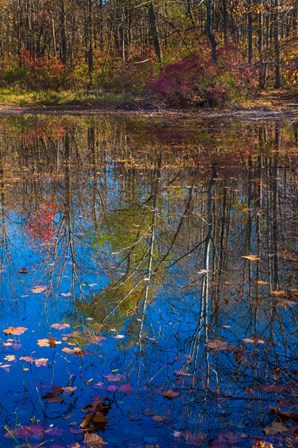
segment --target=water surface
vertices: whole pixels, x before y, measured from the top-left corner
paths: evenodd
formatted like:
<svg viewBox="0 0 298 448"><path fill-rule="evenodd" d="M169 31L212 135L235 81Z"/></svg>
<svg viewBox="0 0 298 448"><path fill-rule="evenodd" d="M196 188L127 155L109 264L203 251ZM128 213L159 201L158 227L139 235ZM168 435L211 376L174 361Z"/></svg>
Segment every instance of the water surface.
<svg viewBox="0 0 298 448"><path fill-rule="evenodd" d="M1 446L100 447L107 441L109 447L251 447L262 441L271 442L276 447L296 446L297 442L298 385L297 330L297 130L293 123L227 123L141 118L27 116L1 119L0 152L1 242L0 325L2 345L0 359L0 390ZM285 417L285 412L292 412L292 418Z"/></svg>

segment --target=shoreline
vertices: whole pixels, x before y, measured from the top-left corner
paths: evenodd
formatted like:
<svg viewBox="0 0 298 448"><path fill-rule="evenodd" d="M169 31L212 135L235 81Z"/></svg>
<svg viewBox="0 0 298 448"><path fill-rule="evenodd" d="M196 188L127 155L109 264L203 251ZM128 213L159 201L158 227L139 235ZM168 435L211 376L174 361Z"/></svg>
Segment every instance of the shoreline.
<svg viewBox="0 0 298 448"><path fill-rule="evenodd" d="M187 109L170 109L158 107L146 108L123 107L111 108L84 105L74 106L68 105L64 106L54 105L45 106L33 105L22 106L9 103L0 103L0 116L45 115L124 115L163 118L177 118L208 119L241 120L262 121L266 120L281 121L293 120L294 122L298 121L298 104L294 104L286 107L269 109L265 108L244 108L234 109L230 108L218 109L207 108Z"/></svg>

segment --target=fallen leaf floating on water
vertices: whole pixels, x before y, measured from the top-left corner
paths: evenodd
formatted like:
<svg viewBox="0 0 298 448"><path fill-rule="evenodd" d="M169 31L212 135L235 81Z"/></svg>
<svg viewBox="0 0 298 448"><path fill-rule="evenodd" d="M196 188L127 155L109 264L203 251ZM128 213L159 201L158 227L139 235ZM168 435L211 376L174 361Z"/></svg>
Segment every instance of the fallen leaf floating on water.
<svg viewBox="0 0 298 448"><path fill-rule="evenodd" d="M22 360L31 364L35 361L34 360L32 357L28 356L23 356L25 357L20 357L19 360Z"/></svg>
<svg viewBox="0 0 298 448"><path fill-rule="evenodd" d="M75 348L71 349L67 347L66 347L62 349L62 351L68 354L73 354L77 356L82 356L84 354L83 350L82 350L78 347L73 347Z"/></svg>
<svg viewBox="0 0 298 448"><path fill-rule="evenodd" d="M62 388L63 390L63 396L69 396L73 395L73 394L77 388L78 387L76 387L67 386Z"/></svg>
<svg viewBox="0 0 298 448"><path fill-rule="evenodd" d="M47 339L41 339L37 340L37 342L38 346L42 347L46 347L55 348L56 346L56 344L60 344L62 343L61 341L57 341L55 338L51 337Z"/></svg>
<svg viewBox="0 0 298 448"><path fill-rule="evenodd" d="M58 396L63 394L63 390L61 387L57 386L53 386L51 392L48 392L42 396L42 399L47 399L48 401L48 403L61 403L65 400L61 397Z"/></svg>
<svg viewBox="0 0 298 448"><path fill-rule="evenodd" d="M152 419L153 420L158 422L162 422L167 424L171 423L171 420L168 418L164 416L156 415L155 415L151 417Z"/></svg>
<svg viewBox="0 0 298 448"><path fill-rule="evenodd" d="M47 287L45 286L35 286L32 290L31 288L31 292L35 294L39 294L45 291L46 291Z"/></svg>
<svg viewBox="0 0 298 448"><path fill-rule="evenodd" d="M261 280L257 280L256 284L257 283L259 285L265 285L269 284L269 282Z"/></svg>
<svg viewBox="0 0 298 448"><path fill-rule="evenodd" d="M219 351L223 350L227 350L231 349L231 346L227 343L224 341L217 339L213 339L215 340L210 340L204 345L207 347L212 350Z"/></svg>
<svg viewBox="0 0 298 448"><path fill-rule="evenodd" d="M254 445L255 447L256 448L274 448L274 447L270 442L260 441L258 442Z"/></svg>
<svg viewBox="0 0 298 448"><path fill-rule="evenodd" d="M264 431L266 435L271 435L279 433L288 432L290 429L285 426L280 422L273 422L272 425L265 428Z"/></svg>
<svg viewBox="0 0 298 448"><path fill-rule="evenodd" d="M298 422L298 413L290 411L288 412L280 410L278 407L274 407L273 410L277 415L284 419L290 419L295 421ZM285 386L284 389L286 388Z"/></svg>
<svg viewBox="0 0 298 448"><path fill-rule="evenodd" d="M128 382L127 384L123 384L119 387L118 391L122 392L127 395L131 394L133 391L133 389L132 389L130 384Z"/></svg>
<svg viewBox="0 0 298 448"><path fill-rule="evenodd" d="M241 256L243 257L241 258L251 261L256 261L260 260L260 257L257 255L250 254L250 255Z"/></svg>
<svg viewBox="0 0 298 448"><path fill-rule="evenodd" d="M101 438L101 437L96 434L92 433L86 433L84 436L84 443L88 444L90 447L91 448L101 448L108 443Z"/></svg>
<svg viewBox="0 0 298 448"><path fill-rule="evenodd" d="M23 334L24 332L28 330L28 328L19 326L21 327L10 327L2 331L6 334L9 335L15 335L19 336Z"/></svg>
<svg viewBox="0 0 298 448"><path fill-rule="evenodd" d="M86 406L82 411L84 412L88 412L87 416L84 419L80 426L83 430L92 431L97 431L101 430L102 431L105 429L107 422L106 416L110 407L110 403L107 398L103 399L96 397L94 401Z"/></svg>
<svg viewBox="0 0 298 448"><path fill-rule="evenodd" d="M6 372L10 372L10 369L11 365L9 364L0 364L0 368L6 371Z"/></svg>
<svg viewBox="0 0 298 448"><path fill-rule="evenodd" d="M83 412L94 413L99 411L104 413L104 415L106 415L111 407L111 403L109 398L107 397L103 398L98 396L95 396L92 402L90 402L82 409L80 410Z"/></svg>
<svg viewBox="0 0 298 448"><path fill-rule="evenodd" d="M41 358L37 359L34 359L34 364L35 362L36 367L46 367L48 360L47 358Z"/></svg>
<svg viewBox="0 0 298 448"><path fill-rule="evenodd" d="M15 355L8 355L4 357L4 361L5 360L9 362L15 361L16 359Z"/></svg>
<svg viewBox="0 0 298 448"><path fill-rule="evenodd" d="M170 389L166 390L161 394L166 398L171 399L177 398L180 394L179 392L174 391Z"/></svg>
<svg viewBox="0 0 298 448"><path fill-rule="evenodd" d="M52 328L59 330L62 330L70 327L70 325L65 323L66 324L54 323L56 324L52 324L51 327Z"/></svg>
<svg viewBox="0 0 298 448"><path fill-rule="evenodd" d="M106 389L107 392L109 392L113 393L117 391L118 389L118 387L114 385L109 385Z"/></svg>
<svg viewBox="0 0 298 448"><path fill-rule="evenodd" d="M35 359L31 357L27 356L23 357L20 357L19 360L22 360L31 364L35 363L36 367L46 367L48 360L47 358L43 358Z"/></svg>
<svg viewBox="0 0 298 448"><path fill-rule="evenodd" d="M104 377L110 382L120 382L123 377L123 375L118 373L115 374L111 373L112 374L104 375Z"/></svg>
<svg viewBox="0 0 298 448"><path fill-rule="evenodd" d="M265 341L262 340L257 338L246 338L242 339L243 342L253 344L265 344Z"/></svg>

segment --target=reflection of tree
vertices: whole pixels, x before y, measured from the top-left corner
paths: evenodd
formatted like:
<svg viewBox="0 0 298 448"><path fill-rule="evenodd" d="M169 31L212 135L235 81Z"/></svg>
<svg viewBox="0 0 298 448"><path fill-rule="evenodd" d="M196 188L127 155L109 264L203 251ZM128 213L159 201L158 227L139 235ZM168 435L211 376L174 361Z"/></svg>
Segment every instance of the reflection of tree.
<svg viewBox="0 0 298 448"><path fill-rule="evenodd" d="M138 376L138 387L166 388L175 387L188 392L183 398L186 411L176 416L181 425L193 429L205 424L197 415L220 414L220 399L225 400L226 412L233 412L233 400L250 400L247 390L257 391L264 381L284 383L281 375L289 365L293 350L286 336L297 312L286 299L294 285L295 251L297 180L292 165L296 158L294 138L290 130L279 125L239 124L220 129L211 122L195 134L189 128L178 131L156 123L115 120L94 117L80 124L67 122L58 138L43 124L43 130L24 134L23 130L9 131L14 150L12 155L7 140L3 141L0 163L1 193L2 257L16 251L12 239L12 229L22 237L36 256L31 268L38 272L40 283L48 285L53 292L43 300L45 307L57 296L57 305L70 310L74 325L84 322L84 332L80 343L87 346L90 334L113 328L126 334L124 348L112 361L132 376ZM34 241L28 238L26 227L32 222L38 230L47 217L45 207L50 202L55 203L55 212L49 224L54 232L46 242L38 232ZM215 340L223 344L223 350L212 350L208 343ZM266 344L244 344L243 338L264 340ZM241 257L250 254L260 255L260 261L248 261ZM24 179L16 178L24 172Z"/></svg>

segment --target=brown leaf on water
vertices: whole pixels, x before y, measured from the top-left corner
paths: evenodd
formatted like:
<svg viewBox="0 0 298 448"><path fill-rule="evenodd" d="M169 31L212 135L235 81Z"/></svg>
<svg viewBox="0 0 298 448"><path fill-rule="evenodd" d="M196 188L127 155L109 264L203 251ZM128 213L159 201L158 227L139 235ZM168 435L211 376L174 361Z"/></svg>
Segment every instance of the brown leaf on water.
<svg viewBox="0 0 298 448"><path fill-rule="evenodd" d="M92 418L92 414L88 414L85 418L83 422L80 425L81 428L83 429L87 429L89 426Z"/></svg>
<svg viewBox="0 0 298 448"><path fill-rule="evenodd" d="M106 396L105 400L98 396L96 396L93 401L89 403L80 411L84 412L88 412L88 414L93 415L97 413L98 412L102 412L106 416L111 406L110 405L110 401Z"/></svg>
<svg viewBox="0 0 298 448"><path fill-rule="evenodd" d="M15 361L16 359L15 355L8 355L4 357L4 361L5 360L9 362Z"/></svg>
<svg viewBox="0 0 298 448"><path fill-rule="evenodd" d="M157 415L155 415L151 417L152 419L153 420L158 422L162 422L167 424L171 423L171 421L168 417Z"/></svg>
<svg viewBox="0 0 298 448"><path fill-rule="evenodd" d="M274 448L273 444L269 443L271 442L260 441L258 442L253 446L256 448Z"/></svg>
<svg viewBox="0 0 298 448"><path fill-rule="evenodd" d="M49 341L48 339L41 339L37 340L37 342L38 346L43 347L48 347L50 346Z"/></svg>
<svg viewBox="0 0 298 448"><path fill-rule="evenodd" d="M291 411L288 412L280 410L280 408L276 407L274 407L273 410L275 413L277 415L284 419L290 419L296 421L298 421L298 413Z"/></svg>
<svg viewBox="0 0 298 448"><path fill-rule="evenodd" d="M92 424L96 432L97 431L104 431L108 421L104 414L101 412L96 412L92 417Z"/></svg>
<svg viewBox="0 0 298 448"><path fill-rule="evenodd" d="M37 340L37 342L38 346L42 347L46 347L55 348L56 346L56 344L61 344L61 341L56 341L56 339L52 337L48 338L42 339Z"/></svg>
<svg viewBox="0 0 298 448"><path fill-rule="evenodd" d="M181 394L178 392L174 391L170 389L163 391L162 394L165 398L172 399L176 398Z"/></svg>
<svg viewBox="0 0 298 448"><path fill-rule="evenodd" d="M67 347L66 347L62 349L62 351L68 354L73 354L77 356L82 356L84 354L83 350L82 350L78 347L76 347L72 349L71 349Z"/></svg>
<svg viewBox="0 0 298 448"><path fill-rule="evenodd" d="M265 428L264 431L266 435L271 435L279 433L287 432L290 430L280 422L273 422L272 425Z"/></svg>
<svg viewBox="0 0 298 448"><path fill-rule="evenodd" d="M36 367L41 367L44 366L45 368L48 361L48 359L46 358L40 358L38 359L34 359L34 364L35 362Z"/></svg>
<svg viewBox="0 0 298 448"><path fill-rule="evenodd" d="M87 415L84 420L80 425L82 429L86 430L97 431L101 430L102 431L104 430L107 424L107 419L103 413L101 412L96 412L92 414L91 413L87 414Z"/></svg>
<svg viewBox="0 0 298 448"><path fill-rule="evenodd" d="M11 365L9 364L0 364L0 368L6 371L6 372L10 372L10 369Z"/></svg>
<svg viewBox="0 0 298 448"><path fill-rule="evenodd" d="M242 258L250 261L256 261L260 260L260 257L257 255L250 254L248 255L242 256Z"/></svg>
<svg viewBox="0 0 298 448"><path fill-rule="evenodd" d="M55 341L57 340L53 337L49 337L49 344L50 348L55 348L56 346L56 344L61 344L61 342L59 341Z"/></svg>
<svg viewBox="0 0 298 448"><path fill-rule="evenodd" d="M62 330L70 327L70 325L66 323L65 324L55 323L56 324L52 324L51 327L52 328L59 330Z"/></svg>
<svg viewBox="0 0 298 448"><path fill-rule="evenodd" d="M207 347L212 350L217 351L225 350L229 350L232 348L227 342L217 339L213 339L215 340L210 340L204 345Z"/></svg>
<svg viewBox="0 0 298 448"><path fill-rule="evenodd" d="M23 356L25 357L20 357L19 360L22 360L31 364L35 361L34 360L32 357L28 356Z"/></svg>
<svg viewBox="0 0 298 448"><path fill-rule="evenodd" d="M31 293L32 292L35 294L39 294L45 291L46 291L47 287L45 286L35 286L35 287L31 289Z"/></svg>
<svg viewBox="0 0 298 448"><path fill-rule="evenodd" d="M89 444L90 448L101 448L108 443L101 438L101 437L94 433L86 433L84 436L84 443Z"/></svg>
<svg viewBox="0 0 298 448"><path fill-rule="evenodd" d="M65 400L61 397L51 397L53 398L49 398L48 401L49 404L56 403L63 403L64 401Z"/></svg>
<svg viewBox="0 0 298 448"><path fill-rule="evenodd" d="M69 396L73 395L75 391L78 388L76 387L67 386L62 388L63 392L64 397L65 396Z"/></svg>
<svg viewBox="0 0 298 448"><path fill-rule="evenodd" d="M42 396L42 399L51 399L56 398L63 393L63 388L62 388L59 386L53 386L52 389L52 391L48 392ZM62 400L63 402L63 399Z"/></svg>
<svg viewBox="0 0 298 448"><path fill-rule="evenodd" d="M12 326L2 331L7 335L15 335L19 336L23 334L24 332L28 330L28 328L24 327L12 327Z"/></svg>
<svg viewBox="0 0 298 448"><path fill-rule="evenodd" d="M122 374L116 373L115 374L111 373L107 375L104 375L105 378L110 382L120 382L122 380L123 376Z"/></svg>

